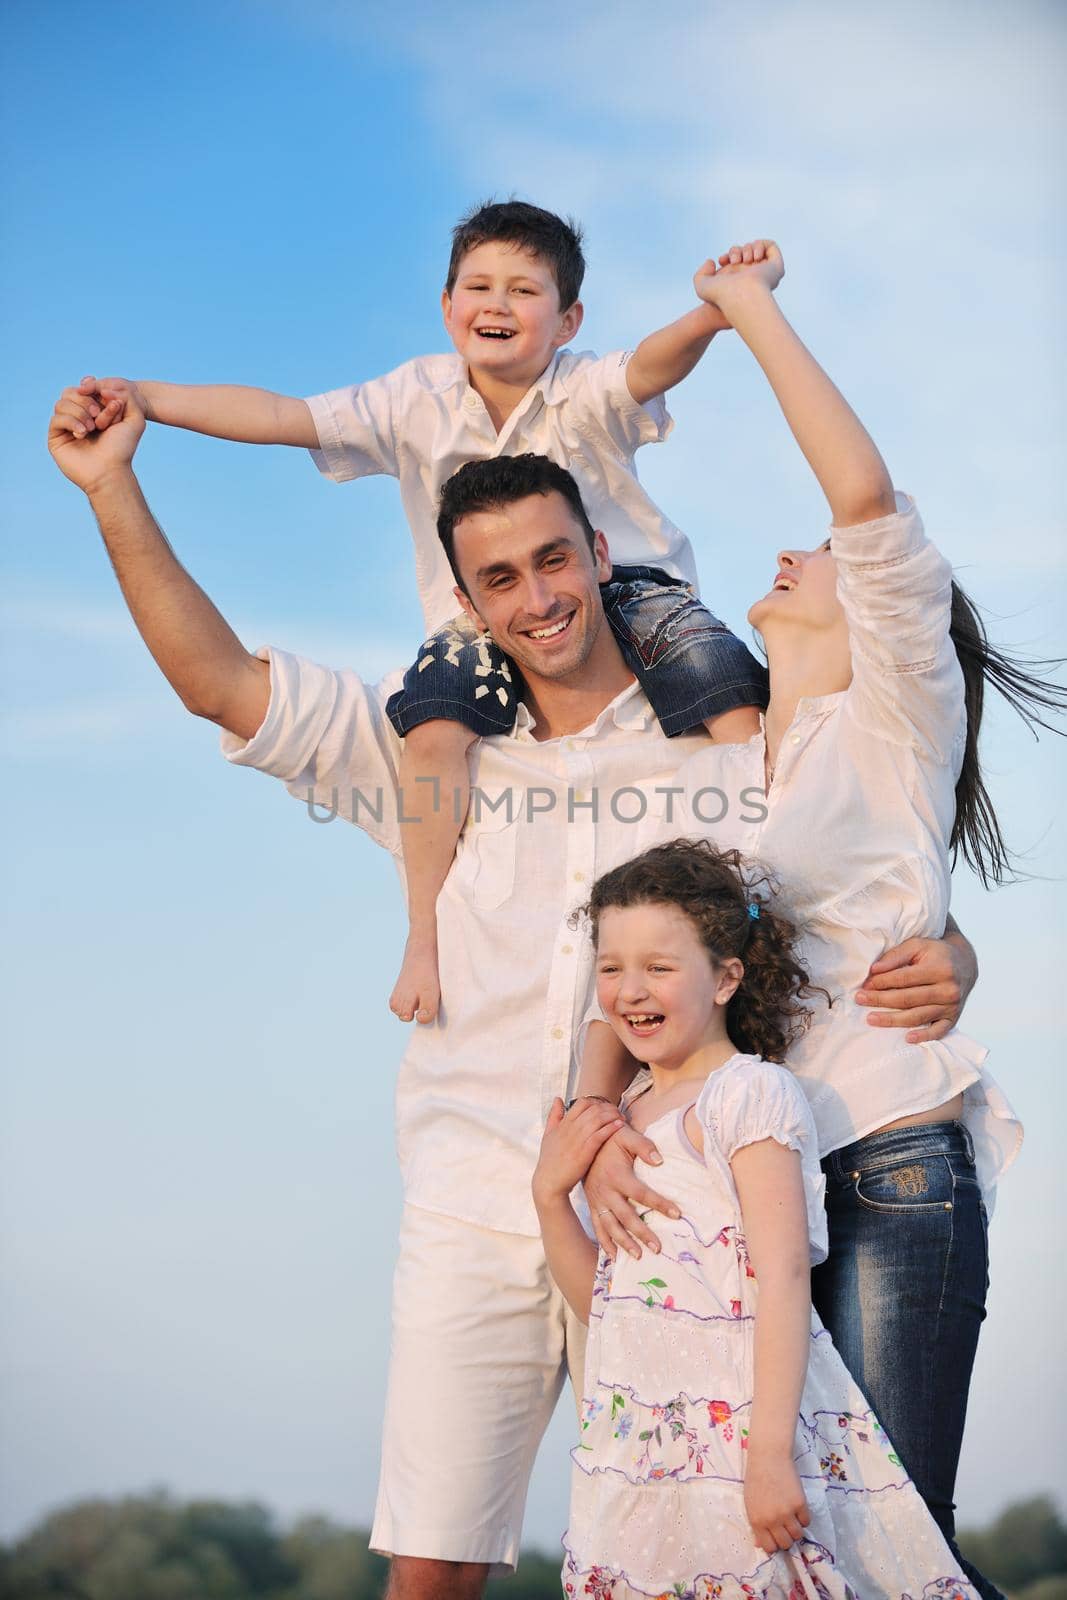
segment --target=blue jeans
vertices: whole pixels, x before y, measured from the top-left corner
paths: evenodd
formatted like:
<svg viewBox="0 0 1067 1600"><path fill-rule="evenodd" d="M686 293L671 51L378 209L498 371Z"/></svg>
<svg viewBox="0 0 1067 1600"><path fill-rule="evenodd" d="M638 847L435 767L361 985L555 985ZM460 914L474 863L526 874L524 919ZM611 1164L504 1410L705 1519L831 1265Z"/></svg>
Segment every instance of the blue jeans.
<svg viewBox="0 0 1067 1600"><path fill-rule="evenodd" d="M666 736L674 737L726 711L743 706L767 707L768 672L749 649L695 597L690 587L655 567L615 566L609 583L601 586L604 609L625 660L638 679Z"/></svg>
<svg viewBox="0 0 1067 1600"><path fill-rule="evenodd" d="M605 613L627 664L638 679L667 737L674 737L723 712L745 705L767 706L767 671L736 635L706 609L687 586L657 567L617 565L601 590ZM505 732L512 728L523 687L520 671L485 634L480 634L463 618L444 625L423 644L419 657L405 675L402 688L390 696L385 710L401 738L421 722L437 719L461 722L482 737Z"/></svg>
<svg viewBox="0 0 1067 1600"><path fill-rule="evenodd" d="M830 1154L824 1161L830 1251L828 1260L813 1271L813 1302L836 1347L887 1432L908 1473L971 1582L987 1600L1004 1600L1000 1591L961 1559L955 1545L954 1488L965 1420L968 1390L988 1288L986 1217L977 1181L970 1135L959 1122L943 1122L876 1133Z"/></svg>

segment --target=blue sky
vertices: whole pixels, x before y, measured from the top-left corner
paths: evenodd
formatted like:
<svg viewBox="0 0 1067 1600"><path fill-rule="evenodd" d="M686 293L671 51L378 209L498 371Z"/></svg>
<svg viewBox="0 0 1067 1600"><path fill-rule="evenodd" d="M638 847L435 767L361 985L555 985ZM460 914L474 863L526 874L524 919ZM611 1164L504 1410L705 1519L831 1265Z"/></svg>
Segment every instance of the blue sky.
<svg viewBox="0 0 1067 1600"><path fill-rule="evenodd" d="M42 441L53 398L86 370L318 392L443 347L437 307L451 222L477 198L514 192L584 220L590 264L580 348L625 348L690 304L690 273L710 250L762 233L782 241L785 309L854 402L1000 638L1042 653L1063 650L1063 485L1052 464L1063 433L1062 12L1040 3L726 6L682 1L656 15L629 1L486 11L473 6L241 3L91 8L60 0L9 12L3 89L2 420L7 896L1 961L8 987L0 1216L10 1300L0 1340L3 1533L70 1497L170 1484L177 1492L261 1496L286 1514L310 1508L370 1521L398 1195L390 1103L403 1032L385 1008L404 929L392 866L344 824L314 828L278 787L220 761L213 731L180 710L130 626L85 505L49 464ZM1051 739L1037 746L994 707L986 755L1003 820L1034 878L989 897L961 872L955 910L979 949L983 976L966 1017L1030 1128L1024 1155L1004 1186L991 1240L993 1287L958 1495L965 1520L1062 1481L1059 1336L1063 1077L1063 763ZM151 429L139 456L146 492L179 553L251 646L267 640L373 675L408 658L420 634L410 551L394 483L327 486L301 452L258 450ZM820 539L826 512L749 358L724 338L672 401L676 433L640 462L651 491L694 541L706 596L738 627L778 548ZM549 1546L563 1526L567 1416L559 1415L542 1454L530 1500L528 1537Z"/></svg>

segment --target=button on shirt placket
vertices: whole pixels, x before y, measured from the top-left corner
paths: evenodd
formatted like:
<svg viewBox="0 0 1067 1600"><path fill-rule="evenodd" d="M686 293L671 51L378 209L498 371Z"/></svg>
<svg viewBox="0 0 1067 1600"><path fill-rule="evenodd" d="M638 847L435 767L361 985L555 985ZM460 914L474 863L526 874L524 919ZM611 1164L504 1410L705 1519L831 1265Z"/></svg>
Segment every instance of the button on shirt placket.
<svg viewBox="0 0 1067 1600"><path fill-rule="evenodd" d="M566 1096L571 1065L576 990L575 968L583 956L583 934L569 925L574 908L585 902L596 874L595 831L595 763L583 738L565 738L559 742L556 767L557 799L564 825L563 847L565 867L564 880L571 895L569 903L562 908L550 970L547 998L545 1035L541 1071L541 1113L543 1121L555 1095Z"/></svg>

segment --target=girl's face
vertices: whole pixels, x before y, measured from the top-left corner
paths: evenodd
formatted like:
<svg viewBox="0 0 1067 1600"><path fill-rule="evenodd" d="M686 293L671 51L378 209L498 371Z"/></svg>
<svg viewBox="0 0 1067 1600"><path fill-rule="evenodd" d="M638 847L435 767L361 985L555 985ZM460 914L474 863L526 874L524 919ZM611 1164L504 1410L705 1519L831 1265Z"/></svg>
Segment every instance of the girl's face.
<svg viewBox="0 0 1067 1600"><path fill-rule="evenodd" d="M596 964L598 997L604 1013L629 1052L641 1062L667 1070L682 1068L703 1046L726 1041L725 1008L743 974L742 963L736 959L717 965L712 961L692 920L674 904L646 904L633 907L606 909L599 917Z"/></svg>

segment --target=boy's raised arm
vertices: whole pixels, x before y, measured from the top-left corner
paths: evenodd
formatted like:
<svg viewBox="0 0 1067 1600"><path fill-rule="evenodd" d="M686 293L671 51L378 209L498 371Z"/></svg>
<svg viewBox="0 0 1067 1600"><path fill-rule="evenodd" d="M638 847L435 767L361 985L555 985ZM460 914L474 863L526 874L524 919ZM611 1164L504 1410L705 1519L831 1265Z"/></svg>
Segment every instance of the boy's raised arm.
<svg viewBox="0 0 1067 1600"><path fill-rule="evenodd" d="M78 390L86 399L86 416L82 419L86 434L108 425L105 407L109 397L131 398L148 420L238 442L318 448L319 441L311 412L304 400L253 387L229 385L181 385L152 380L133 381L114 377L102 378L84 377Z"/></svg>
<svg viewBox="0 0 1067 1600"><path fill-rule="evenodd" d="M706 351L714 335L729 328L731 324L716 306L705 303L694 308L672 323L646 337L636 348L626 367L627 386L633 399L641 405L678 384L692 371ZM763 261L768 241L758 240L744 247L752 260ZM710 263L706 263L699 271L704 272Z"/></svg>

